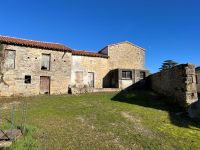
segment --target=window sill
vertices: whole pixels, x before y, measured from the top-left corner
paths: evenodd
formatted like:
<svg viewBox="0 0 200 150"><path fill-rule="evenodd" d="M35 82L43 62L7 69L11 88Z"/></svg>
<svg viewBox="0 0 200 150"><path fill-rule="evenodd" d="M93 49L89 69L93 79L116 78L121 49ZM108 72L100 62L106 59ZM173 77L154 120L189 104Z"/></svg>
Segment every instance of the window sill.
<svg viewBox="0 0 200 150"><path fill-rule="evenodd" d="M132 78L123 78L120 80L132 80Z"/></svg>

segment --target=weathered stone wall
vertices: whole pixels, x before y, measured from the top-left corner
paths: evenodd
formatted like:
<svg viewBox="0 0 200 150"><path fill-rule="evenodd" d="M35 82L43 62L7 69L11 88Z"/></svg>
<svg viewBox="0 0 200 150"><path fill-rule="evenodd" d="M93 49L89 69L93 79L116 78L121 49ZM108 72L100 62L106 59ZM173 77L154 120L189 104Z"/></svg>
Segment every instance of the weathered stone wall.
<svg viewBox="0 0 200 150"><path fill-rule="evenodd" d="M150 75L149 78L151 88L155 91L166 96L171 97L169 100L172 102L178 103L181 107L186 107L190 104L198 100L197 93L196 85L195 72L195 67L194 65L186 64L181 64L183 65L179 65L167 70L162 71L158 73Z"/></svg>
<svg viewBox="0 0 200 150"><path fill-rule="evenodd" d="M199 94L200 92L200 70L197 70L196 72L197 86L197 90Z"/></svg>
<svg viewBox="0 0 200 150"><path fill-rule="evenodd" d="M127 42L123 42L123 43L116 44L108 46L109 65L109 67L111 70L114 69L139 69L144 70L145 68L145 50L131 44L132 43ZM105 50L106 52L106 49Z"/></svg>
<svg viewBox="0 0 200 150"><path fill-rule="evenodd" d="M7 49L16 51L15 65L15 69L11 69L7 70L4 71L4 79L8 86L2 83L0 85L0 96L17 96L21 95L23 96L38 95L40 92L40 76L49 76L50 78L50 94L64 94L68 92L68 86L70 82L71 70L71 53L60 51L47 50L43 49L15 46L10 45L5 47ZM41 70L41 60L43 52L45 54L51 54L50 69L49 71L45 70ZM31 84L26 84L24 83L24 79L25 75L31 75L32 81L31 79Z"/></svg>
<svg viewBox="0 0 200 150"><path fill-rule="evenodd" d="M145 54L144 50L128 42L122 42L122 43L111 45L106 47L101 53L108 54L109 58L96 57L86 56L81 56L73 55L69 52L58 51L27 47L19 46L7 45L6 48L10 50L16 50L15 69L4 70L4 79L7 85L0 83L0 96L16 96L20 95L25 96L38 95L40 92L40 76L46 76L50 77L50 94L63 94L68 93L68 87L76 84L75 77L75 71L83 71L83 80L82 85L88 85L88 72L94 73L94 87L99 89L104 87L104 84L108 84L108 88L111 81L107 77L110 71L116 69L134 69L145 70L144 66ZM42 54L50 54L50 70L41 70L41 66ZM31 84L24 83L25 79L25 75L31 75ZM136 76L134 79L138 80Z"/></svg>
<svg viewBox="0 0 200 150"><path fill-rule="evenodd" d="M75 73L77 71L82 71L83 73L83 85L88 85L88 72L93 72L94 74L94 87L97 88L103 88L103 79L109 71L108 64L108 58L95 57L83 56L79 56L73 55L72 58L72 64L71 81L71 85L75 85L76 84Z"/></svg>

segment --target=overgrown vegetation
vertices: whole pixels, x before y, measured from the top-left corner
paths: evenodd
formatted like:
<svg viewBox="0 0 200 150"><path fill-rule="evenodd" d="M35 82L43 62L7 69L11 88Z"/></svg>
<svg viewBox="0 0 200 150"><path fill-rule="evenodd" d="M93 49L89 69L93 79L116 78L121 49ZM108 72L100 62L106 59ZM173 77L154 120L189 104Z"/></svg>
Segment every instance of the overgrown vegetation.
<svg viewBox="0 0 200 150"><path fill-rule="evenodd" d="M71 96L67 95L59 96L41 96L25 98L21 98L17 101L25 100L24 99L28 101L28 111L27 124L32 125L28 128L30 131L26 137L21 139L15 143L11 149L42 149L54 150L57 149L83 149L108 150L113 149L117 150L134 149L179 149L200 149L200 125L195 121L190 119L184 114L178 114L180 110L165 103L162 97L157 96L155 93L147 91L136 91L121 94L113 93L102 93L84 94L80 96ZM11 99L3 101L10 104Z"/></svg>
<svg viewBox="0 0 200 150"><path fill-rule="evenodd" d="M178 65L178 63L172 60L165 60L162 65L160 69L159 67L160 71L165 70L172 68L177 65Z"/></svg>

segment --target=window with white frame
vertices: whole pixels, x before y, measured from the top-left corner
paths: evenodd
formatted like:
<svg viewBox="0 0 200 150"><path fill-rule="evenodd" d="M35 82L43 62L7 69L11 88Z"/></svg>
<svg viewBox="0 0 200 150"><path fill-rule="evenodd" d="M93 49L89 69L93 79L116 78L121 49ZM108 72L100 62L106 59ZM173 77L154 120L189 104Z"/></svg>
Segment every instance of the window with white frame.
<svg viewBox="0 0 200 150"><path fill-rule="evenodd" d="M122 71L122 79L132 79L132 71Z"/></svg>

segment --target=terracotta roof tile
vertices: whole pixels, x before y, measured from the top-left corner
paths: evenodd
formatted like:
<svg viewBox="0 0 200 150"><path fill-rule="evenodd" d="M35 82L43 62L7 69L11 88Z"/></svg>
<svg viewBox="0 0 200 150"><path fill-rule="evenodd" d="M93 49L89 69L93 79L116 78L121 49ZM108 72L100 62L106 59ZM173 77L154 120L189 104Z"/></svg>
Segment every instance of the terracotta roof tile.
<svg viewBox="0 0 200 150"><path fill-rule="evenodd" d="M29 47L41 48L45 49L56 50L67 51L71 52L72 50L64 45L62 44L55 43L45 42L39 41L29 40L18 38L4 36L0 36L0 43L5 44L9 44L22 46Z"/></svg>
<svg viewBox="0 0 200 150"><path fill-rule="evenodd" d="M85 56L96 57L108 58L108 56L106 55L93 52L91 52L83 50L73 50L72 52L72 56L73 55Z"/></svg>

